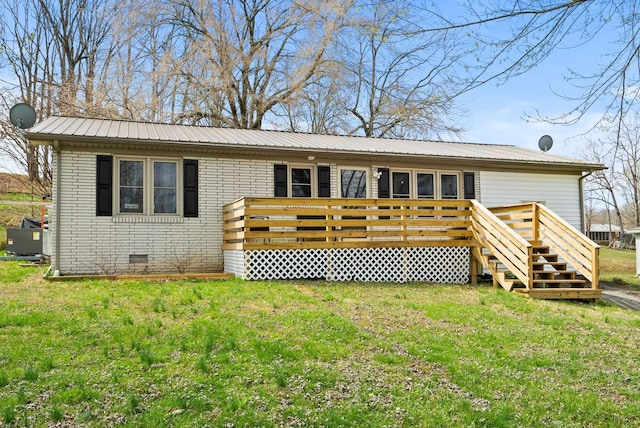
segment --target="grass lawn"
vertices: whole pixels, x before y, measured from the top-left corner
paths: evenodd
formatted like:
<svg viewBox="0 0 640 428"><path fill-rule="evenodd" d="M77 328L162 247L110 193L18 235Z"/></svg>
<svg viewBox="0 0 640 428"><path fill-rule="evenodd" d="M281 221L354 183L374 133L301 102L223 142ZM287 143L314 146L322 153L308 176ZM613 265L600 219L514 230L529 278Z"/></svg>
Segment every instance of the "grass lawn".
<svg viewBox="0 0 640 428"><path fill-rule="evenodd" d="M600 248L600 280L623 288L627 288L635 290L640 290L640 279L636 275L636 255L635 250L615 250L607 248Z"/></svg>
<svg viewBox="0 0 640 428"><path fill-rule="evenodd" d="M20 267L14 262L0 264L0 426L191 426L426 426L548 427L640 426L640 360L638 356L640 314L603 303L595 304L532 300L489 287L305 282L184 281L180 282L115 281L49 282L42 279L43 268Z"/></svg>

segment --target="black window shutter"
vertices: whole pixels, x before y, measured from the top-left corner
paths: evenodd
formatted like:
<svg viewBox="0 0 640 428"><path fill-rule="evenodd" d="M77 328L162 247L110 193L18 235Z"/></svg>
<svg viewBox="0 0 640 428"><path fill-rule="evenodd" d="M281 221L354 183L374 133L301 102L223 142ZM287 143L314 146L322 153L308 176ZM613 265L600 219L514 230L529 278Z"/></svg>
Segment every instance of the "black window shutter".
<svg viewBox="0 0 640 428"><path fill-rule="evenodd" d="M183 217L198 217L198 160L190 159L183 159L183 192L184 196Z"/></svg>
<svg viewBox="0 0 640 428"><path fill-rule="evenodd" d="M330 178L330 166L317 166L318 186L318 197L331 197Z"/></svg>
<svg viewBox="0 0 640 428"><path fill-rule="evenodd" d="M464 199L475 199L475 172L463 172L464 190Z"/></svg>
<svg viewBox="0 0 640 428"><path fill-rule="evenodd" d="M288 169L286 164L274 164L274 197L288 197L288 190L287 179Z"/></svg>
<svg viewBox="0 0 640 428"><path fill-rule="evenodd" d="M113 157L108 155L97 155L96 176L96 216L112 216L113 204Z"/></svg>
<svg viewBox="0 0 640 428"><path fill-rule="evenodd" d="M390 193L390 174L388 168L378 168L378 172L381 173L380 177L378 181L378 198L390 198L391 194Z"/></svg>

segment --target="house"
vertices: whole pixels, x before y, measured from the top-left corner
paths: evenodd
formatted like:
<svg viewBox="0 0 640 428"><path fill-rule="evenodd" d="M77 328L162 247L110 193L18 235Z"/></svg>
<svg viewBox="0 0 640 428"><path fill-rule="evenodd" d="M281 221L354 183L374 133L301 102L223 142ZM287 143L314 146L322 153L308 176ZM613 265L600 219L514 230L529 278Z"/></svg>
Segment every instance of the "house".
<svg viewBox="0 0 640 428"><path fill-rule="evenodd" d="M620 238L621 228L618 226L610 224L591 224L587 231L587 235L590 239L599 244L604 245L608 245L610 242L618 240Z"/></svg>
<svg viewBox="0 0 640 428"><path fill-rule="evenodd" d="M537 236L549 227L538 226L539 216L547 213L560 220L562 233L582 230L582 178L590 171L602 169L602 165L512 146L304 134L275 131L231 129L69 117L51 117L26 132L31 143L51 145L53 152L53 208L51 214L52 268L56 275L185 272L231 272L246 278L324 277L389 281L424 280L459 282L474 276L474 260L480 260L506 288L552 283L532 279L533 254L544 239ZM501 253L513 250L530 259L522 264ZM587 268L592 288L597 288L597 266ZM488 257L490 252L501 254L502 273ZM594 251L590 241L584 243L586 255L578 259L593 260ZM359 262L368 273L341 274L345 269L353 271ZM485 207L515 206L494 214ZM511 242L504 251L494 247L502 242ZM256 265L267 266L263 274L256 275ZM502 228L497 236L485 228ZM560 259L572 259L560 249ZM530 242L520 237L529 234Z"/></svg>

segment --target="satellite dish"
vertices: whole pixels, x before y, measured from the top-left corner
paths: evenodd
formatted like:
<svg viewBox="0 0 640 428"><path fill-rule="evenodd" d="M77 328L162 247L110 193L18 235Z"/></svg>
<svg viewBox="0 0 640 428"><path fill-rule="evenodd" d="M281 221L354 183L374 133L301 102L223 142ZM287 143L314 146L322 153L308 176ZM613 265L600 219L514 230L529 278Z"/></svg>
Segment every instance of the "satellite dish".
<svg viewBox="0 0 640 428"><path fill-rule="evenodd" d="M18 103L11 108L10 113L10 120L13 125L20 129L26 129L31 127L35 124L36 120L36 114L34 109L30 105L23 103Z"/></svg>
<svg viewBox="0 0 640 428"><path fill-rule="evenodd" d="M547 135L543 135L539 140L538 145L540 149L544 152L546 152L552 148L553 144L553 140L551 136Z"/></svg>

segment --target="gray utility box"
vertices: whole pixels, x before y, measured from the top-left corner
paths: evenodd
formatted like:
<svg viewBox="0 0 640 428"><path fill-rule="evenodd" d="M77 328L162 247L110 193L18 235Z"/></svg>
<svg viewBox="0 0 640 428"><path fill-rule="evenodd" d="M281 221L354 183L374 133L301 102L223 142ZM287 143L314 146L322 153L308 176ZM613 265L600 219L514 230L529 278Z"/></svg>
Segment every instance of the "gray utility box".
<svg viewBox="0 0 640 428"><path fill-rule="evenodd" d="M7 253L22 256L30 256L41 255L43 252L43 229L39 228L22 228L20 229L7 229Z"/></svg>

